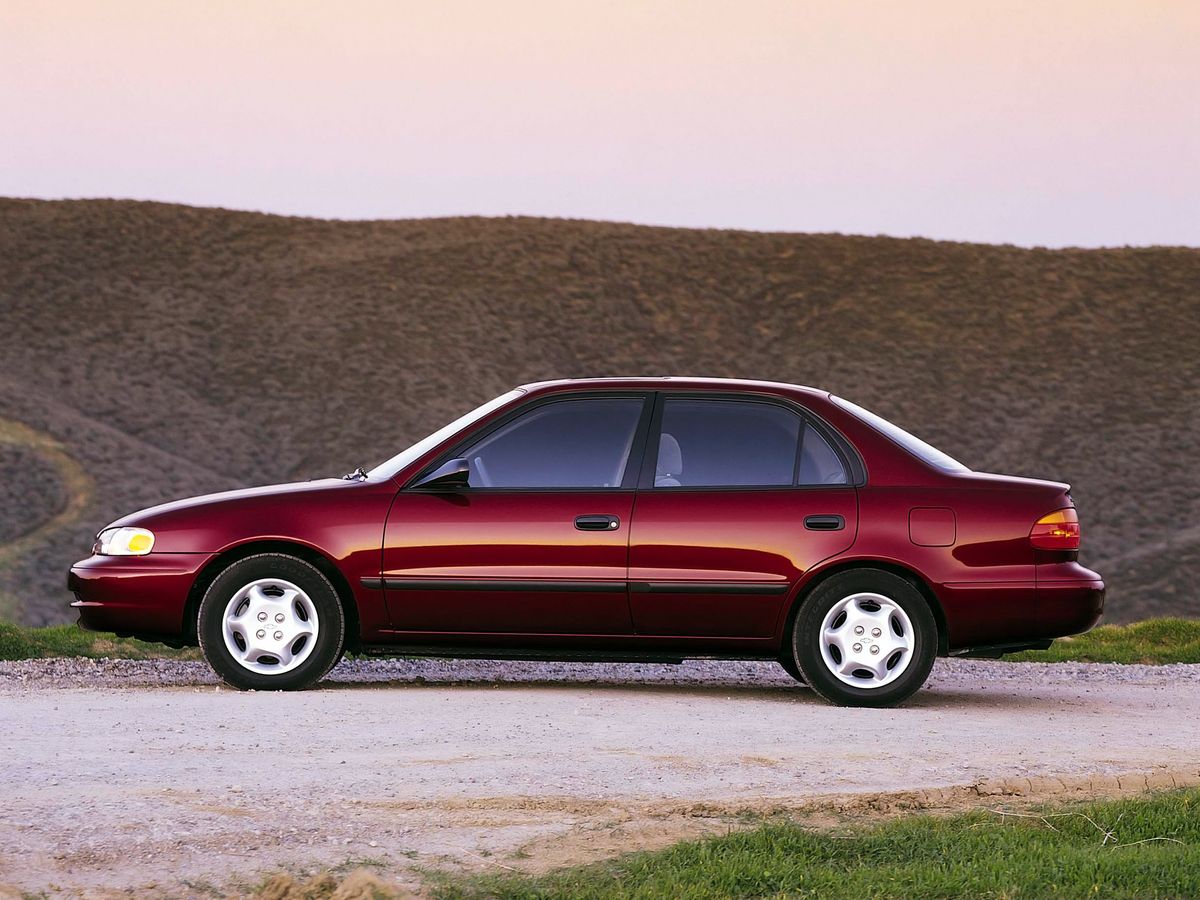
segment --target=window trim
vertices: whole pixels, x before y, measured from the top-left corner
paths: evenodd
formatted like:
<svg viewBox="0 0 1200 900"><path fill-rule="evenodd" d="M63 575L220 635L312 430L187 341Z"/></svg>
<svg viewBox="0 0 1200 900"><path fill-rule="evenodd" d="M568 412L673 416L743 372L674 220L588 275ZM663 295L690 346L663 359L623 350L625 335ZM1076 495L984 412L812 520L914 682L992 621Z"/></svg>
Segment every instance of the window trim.
<svg viewBox="0 0 1200 900"><path fill-rule="evenodd" d="M613 487L491 487L469 485L453 489L455 493L513 494L518 493L610 493L633 492L636 488L638 474L643 467L650 422L654 406L654 392L643 390L623 390L601 391L586 391L553 393L519 404L481 429L466 436L439 454L409 480L401 490L422 493L448 493L445 487L423 486L418 483L448 460L461 456L463 451L485 439L520 417L540 407L555 403L585 400L601 400L622 399L639 401L643 404L635 428L634 436L620 485Z"/></svg>
<svg viewBox="0 0 1200 900"><path fill-rule="evenodd" d="M740 391L657 391L654 403L654 410L646 437L642 468L637 490L675 494L696 492L841 490L858 488L866 485L866 470L857 451L844 436L809 409L787 397ZM657 448L661 432L663 413L667 400L696 400L756 402L780 407L797 415L800 420L800 427L792 485L729 485L657 487L654 483L657 470L657 452L651 452L652 447ZM842 463L848 479L844 484L795 484L806 424L811 426L825 439Z"/></svg>

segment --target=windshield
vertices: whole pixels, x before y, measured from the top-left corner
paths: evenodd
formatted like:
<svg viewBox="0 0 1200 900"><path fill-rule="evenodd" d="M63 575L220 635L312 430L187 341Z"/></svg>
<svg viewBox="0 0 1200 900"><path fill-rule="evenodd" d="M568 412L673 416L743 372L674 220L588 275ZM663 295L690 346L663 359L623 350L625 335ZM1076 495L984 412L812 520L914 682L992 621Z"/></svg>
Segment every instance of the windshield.
<svg viewBox="0 0 1200 900"><path fill-rule="evenodd" d="M494 411L510 402L525 392L521 389L514 389L474 409L370 470L367 474L368 478L383 477L387 478L392 477L425 454L457 433L465 429Z"/></svg>
<svg viewBox="0 0 1200 900"><path fill-rule="evenodd" d="M925 462L945 471L958 472L968 472L970 469L948 455L885 419L851 402L836 396L830 398L837 404L869 424L909 452Z"/></svg>

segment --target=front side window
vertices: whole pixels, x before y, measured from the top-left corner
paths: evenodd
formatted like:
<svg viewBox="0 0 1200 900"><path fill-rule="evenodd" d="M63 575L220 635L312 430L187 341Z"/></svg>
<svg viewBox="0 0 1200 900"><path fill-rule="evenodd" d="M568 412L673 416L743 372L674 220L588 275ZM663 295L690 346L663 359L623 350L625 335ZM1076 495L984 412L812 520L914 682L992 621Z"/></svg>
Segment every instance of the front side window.
<svg viewBox="0 0 1200 900"><path fill-rule="evenodd" d="M557 401L541 405L520 415L462 452L470 467L469 482L472 487L499 488L620 488L629 459L643 407L643 400L634 398L595 398Z"/></svg>
<svg viewBox="0 0 1200 900"><path fill-rule="evenodd" d="M369 478L386 478L394 476L432 450L458 433L464 431L472 425L521 396L525 391L521 389L515 389L507 393L493 399L462 416L370 470L367 474Z"/></svg>

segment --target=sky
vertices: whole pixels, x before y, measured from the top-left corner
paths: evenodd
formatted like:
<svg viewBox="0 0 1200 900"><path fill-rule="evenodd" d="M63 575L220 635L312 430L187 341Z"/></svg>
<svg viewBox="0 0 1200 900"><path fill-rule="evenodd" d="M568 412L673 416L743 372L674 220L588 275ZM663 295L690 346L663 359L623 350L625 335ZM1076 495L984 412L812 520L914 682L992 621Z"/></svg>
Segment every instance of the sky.
<svg viewBox="0 0 1200 900"><path fill-rule="evenodd" d="M0 196L119 197L335 218L402 218L455 215L537 215L700 227L914 236L1035 246L1200 245L1200 3L1195 0L729 0L554 0L378 2L347 0L0 0Z"/></svg>

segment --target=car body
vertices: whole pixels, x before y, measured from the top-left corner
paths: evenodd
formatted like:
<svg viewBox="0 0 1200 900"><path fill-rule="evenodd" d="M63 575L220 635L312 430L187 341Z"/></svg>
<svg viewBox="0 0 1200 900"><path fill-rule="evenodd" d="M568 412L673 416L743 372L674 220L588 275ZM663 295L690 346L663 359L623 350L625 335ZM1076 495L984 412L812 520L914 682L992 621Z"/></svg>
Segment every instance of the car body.
<svg viewBox="0 0 1200 900"><path fill-rule="evenodd" d="M879 599L903 593L883 640L918 629L907 648L922 668L936 655L997 655L1088 630L1103 612L1104 582L1077 562L1078 526L1067 484L974 472L880 418L824 391L789 384L725 379L617 378L561 380L524 385L484 405L367 473L209 495L155 506L116 521L102 532L102 542L134 542L137 548L105 546L70 568L69 585L83 626L177 644L200 643L211 660L218 632L233 657L254 637L241 625L214 626L207 643L202 606L231 565L270 580L275 557L302 561L316 595L331 589L344 636L333 650L426 655L675 661L691 656L780 660L795 676L811 682L819 665L797 645L802 609L829 584L848 583L861 595L850 619L870 637ZM894 703L920 686L856 685L813 684L837 703ZM241 687L303 687L337 662L323 659L302 676L270 678L271 655L258 655L263 664L248 684L236 666L221 674ZM848 657L850 644L814 635L846 627L845 612L807 626L828 657ZM277 613L304 632L307 612L294 604ZM861 652L893 652L888 644Z"/></svg>

